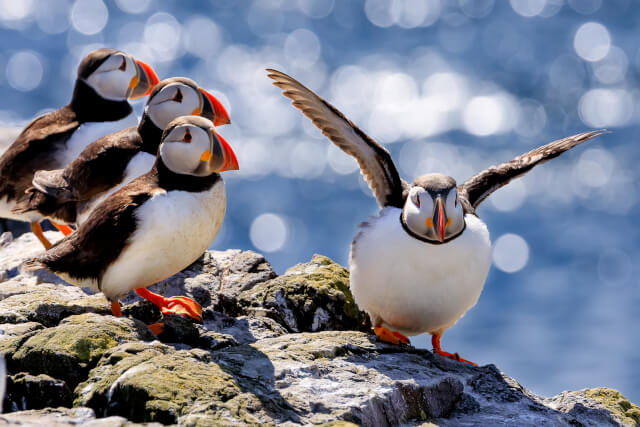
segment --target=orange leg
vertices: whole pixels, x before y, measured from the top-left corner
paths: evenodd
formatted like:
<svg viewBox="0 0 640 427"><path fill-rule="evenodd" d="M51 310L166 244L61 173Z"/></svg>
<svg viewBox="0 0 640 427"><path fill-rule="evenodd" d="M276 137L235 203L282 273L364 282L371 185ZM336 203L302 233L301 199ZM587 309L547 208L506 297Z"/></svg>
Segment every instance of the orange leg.
<svg viewBox="0 0 640 427"><path fill-rule="evenodd" d="M59 231L63 233L64 236L66 236L72 233L73 233L74 229L71 227L65 224L56 223L56 222L50 220L51 224L55 226Z"/></svg>
<svg viewBox="0 0 640 427"><path fill-rule="evenodd" d="M160 308L161 312L164 314L177 314L193 318L200 322L202 321L202 309L200 305L192 299L182 296L177 296L166 298L150 291L145 288L139 288L134 290L139 296L148 300Z"/></svg>
<svg viewBox="0 0 640 427"><path fill-rule="evenodd" d="M49 241L44 235L42 228L39 222L31 222L31 230L40 241L46 249L48 249L52 247L52 245Z"/></svg>
<svg viewBox="0 0 640 427"><path fill-rule="evenodd" d="M401 333L397 332L393 332L386 328L379 326L374 327L374 332L380 341L387 342L393 344L402 344L409 345L410 343L409 339Z"/></svg>
<svg viewBox="0 0 640 427"><path fill-rule="evenodd" d="M465 359L460 358L459 353L450 353L442 351L440 344L441 335L439 334L432 335L432 340L433 352L440 355L451 359L470 364L474 366L478 366L472 362Z"/></svg>
<svg viewBox="0 0 640 427"><path fill-rule="evenodd" d="M111 304L111 310L113 315L117 317L122 317L122 313L120 305L121 304L117 301L112 301Z"/></svg>

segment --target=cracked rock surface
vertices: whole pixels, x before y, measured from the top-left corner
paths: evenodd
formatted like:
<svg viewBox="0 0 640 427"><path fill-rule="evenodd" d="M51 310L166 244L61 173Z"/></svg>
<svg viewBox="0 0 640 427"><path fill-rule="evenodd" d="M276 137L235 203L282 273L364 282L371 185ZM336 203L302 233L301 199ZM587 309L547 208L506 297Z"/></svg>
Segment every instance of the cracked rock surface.
<svg viewBox="0 0 640 427"><path fill-rule="evenodd" d="M264 256L247 250L208 251L186 270L150 288L166 296L187 295L203 305L203 324L197 324L180 317L166 316L164 332L157 337L145 326L163 319L155 307L132 294L122 301L124 318L113 317L103 295L70 286L51 275L22 273L21 262L42 250L34 236L5 234L0 237L0 352L5 358L8 370L7 387L0 424L70 426L79 424L92 426L167 425L204 426L208 425L441 426L511 425L526 426L614 426L639 424L640 409L615 390L603 388L564 392L552 397L536 396L493 365L474 367L437 356L430 351L378 343L371 334L364 314L357 309L348 287L348 271L324 256L315 255L309 262L292 267L283 276L277 276ZM55 241L61 235L50 231L47 235Z"/></svg>

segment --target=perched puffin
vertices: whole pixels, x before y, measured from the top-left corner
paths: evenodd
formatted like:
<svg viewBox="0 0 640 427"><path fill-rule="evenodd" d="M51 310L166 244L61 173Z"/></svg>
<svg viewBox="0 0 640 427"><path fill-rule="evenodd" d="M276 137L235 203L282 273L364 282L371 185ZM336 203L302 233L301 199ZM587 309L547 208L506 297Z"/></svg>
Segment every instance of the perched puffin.
<svg viewBox="0 0 640 427"><path fill-rule="evenodd" d="M149 66L120 51L109 49L98 49L88 54L79 65L73 95L69 104L57 110L34 119L22 132L15 141L0 157L0 217L30 222L32 230L46 248L52 246L43 234L39 222L43 217L36 212L14 213L12 209L30 185L36 170L61 168L76 158L88 144L103 136L136 124L137 119L127 99L135 99L148 95L158 81L156 74ZM71 232L69 227L60 226L62 232Z"/></svg>
<svg viewBox="0 0 640 427"><path fill-rule="evenodd" d="M279 71L268 69L268 75L283 92L334 144L355 158L381 209L379 215L362 223L351 245L350 262L350 287L357 304L369 314L375 333L381 340L397 344L409 344L407 337L427 332L431 334L434 353L471 364L457 355L441 351L440 340L442 334L459 320L478 301L491 264L491 244L487 227L476 215L475 209L490 194L533 168L602 133L598 131L583 133L555 141L519 156L509 162L488 168L458 186L452 177L436 173L426 174L409 183L401 179L388 151L358 128L334 107L294 79Z"/></svg>
<svg viewBox="0 0 640 427"><path fill-rule="evenodd" d="M89 144L79 156L64 168L50 171L37 171L33 179L33 185L13 209L13 213L25 213L34 211L55 221L68 224L84 222L95 207L113 193L134 179L149 171L155 162L163 131L171 121L181 116L200 115L210 120L217 126L229 123L229 117L225 109L217 99L188 78L176 77L163 80L157 84L150 94L139 125L125 129L103 137Z"/></svg>
<svg viewBox="0 0 640 427"><path fill-rule="evenodd" d="M185 116L172 121L163 133L156 162L149 172L126 185L97 206L86 221L75 232L61 240L40 256L24 263L26 271L46 268L73 285L98 288L111 302L113 315L121 315L118 299L133 290L159 307L164 314L176 313L201 320L202 310L197 302L182 296L166 298L150 292L146 288L182 270L196 260L212 243L222 224L226 208L225 188L220 172L238 169L238 162L230 146L215 130L212 121L198 116ZM161 330L161 325L157 324L151 329L158 334Z"/></svg>

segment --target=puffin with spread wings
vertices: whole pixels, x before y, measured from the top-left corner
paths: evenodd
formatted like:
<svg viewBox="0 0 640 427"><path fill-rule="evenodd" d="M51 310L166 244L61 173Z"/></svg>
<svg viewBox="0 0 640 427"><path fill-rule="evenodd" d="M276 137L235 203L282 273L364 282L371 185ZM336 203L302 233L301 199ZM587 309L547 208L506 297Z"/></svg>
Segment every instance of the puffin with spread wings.
<svg viewBox="0 0 640 427"><path fill-rule="evenodd" d="M401 179L388 151L368 136L333 106L290 76L273 69L267 69L268 75L290 100L338 147L355 158L381 209L379 215L363 222L351 245L350 264L350 287L357 304L369 314L375 333L379 339L396 344L409 344L408 336L431 333L434 352L446 357L473 364L455 354L442 351L440 341L442 334L456 323L477 301L482 291L491 263L491 244L487 227L474 210L493 192L541 164L586 141L604 133L600 131L586 132L555 141L521 155L510 161L484 170L460 185L451 177L437 173L426 174L409 183Z"/></svg>

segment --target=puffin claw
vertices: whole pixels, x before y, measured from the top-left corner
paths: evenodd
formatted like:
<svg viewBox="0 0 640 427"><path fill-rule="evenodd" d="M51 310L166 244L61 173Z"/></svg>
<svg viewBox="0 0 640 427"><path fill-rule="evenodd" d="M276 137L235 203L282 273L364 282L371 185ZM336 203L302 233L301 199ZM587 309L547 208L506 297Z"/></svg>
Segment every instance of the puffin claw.
<svg viewBox="0 0 640 427"><path fill-rule="evenodd" d="M374 327L374 332L378 339L381 341L397 345L410 345L410 342L408 338L402 334L398 332L393 332L386 328L379 326Z"/></svg>
<svg viewBox="0 0 640 427"><path fill-rule="evenodd" d="M164 322L159 322L157 323L156 323L148 325L148 327L154 335L158 336L159 335L164 331Z"/></svg>

